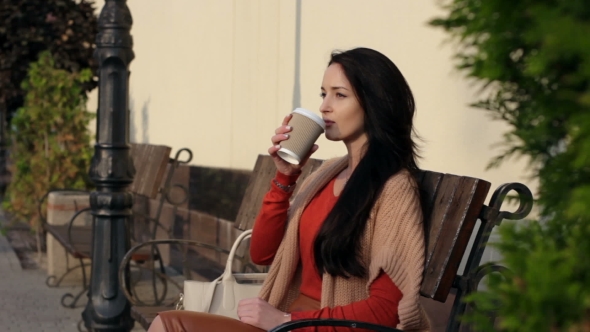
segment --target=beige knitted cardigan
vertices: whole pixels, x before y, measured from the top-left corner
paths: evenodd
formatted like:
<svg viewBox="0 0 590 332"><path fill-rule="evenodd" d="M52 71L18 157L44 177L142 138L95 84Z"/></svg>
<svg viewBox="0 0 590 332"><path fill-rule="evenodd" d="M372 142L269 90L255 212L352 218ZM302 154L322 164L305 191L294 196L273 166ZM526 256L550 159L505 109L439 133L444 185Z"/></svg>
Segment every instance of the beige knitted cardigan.
<svg viewBox="0 0 590 332"><path fill-rule="evenodd" d="M400 323L397 328L406 331L429 331L429 322L419 302L419 292L423 274L425 249L422 216L416 183L407 171L402 171L390 178L386 183L370 214L361 243L362 261L368 268L368 276L364 278L352 277L348 279L324 273L322 282L321 307L332 307L345 305L368 298L370 285L382 270L390 276L403 295L398 308ZM300 218L306 206L318 191L347 166L349 160L345 157L327 161L303 183L298 193L294 198L289 209L288 224L284 237L278 249L260 293L260 297L282 311L286 311L299 294L301 279L300 254L298 242L298 231Z"/></svg>

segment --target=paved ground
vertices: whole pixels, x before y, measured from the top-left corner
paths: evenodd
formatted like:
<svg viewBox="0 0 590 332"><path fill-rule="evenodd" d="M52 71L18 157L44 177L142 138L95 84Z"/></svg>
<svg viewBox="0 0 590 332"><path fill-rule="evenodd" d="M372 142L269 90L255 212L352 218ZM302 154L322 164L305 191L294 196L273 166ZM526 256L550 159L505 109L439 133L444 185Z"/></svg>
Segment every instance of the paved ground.
<svg viewBox="0 0 590 332"><path fill-rule="evenodd" d="M63 288L50 288L45 285L46 273L41 269L23 270L17 257L5 236L0 235L0 331L39 331L50 332L57 331L72 332L77 331L76 325L80 318L82 308L72 309L63 308L59 303L60 298L67 290Z"/></svg>
<svg viewBox="0 0 590 332"><path fill-rule="evenodd" d="M59 302L63 294L69 291L77 292L81 288L66 287L50 288L45 285L46 273L43 269L23 269L20 262L4 234L0 232L0 331L21 332L73 332L78 331L77 324L81 319L81 314L83 307L72 309L67 309L61 306ZM4 219L4 215L0 209L0 219ZM141 331L141 329L134 329L134 331Z"/></svg>

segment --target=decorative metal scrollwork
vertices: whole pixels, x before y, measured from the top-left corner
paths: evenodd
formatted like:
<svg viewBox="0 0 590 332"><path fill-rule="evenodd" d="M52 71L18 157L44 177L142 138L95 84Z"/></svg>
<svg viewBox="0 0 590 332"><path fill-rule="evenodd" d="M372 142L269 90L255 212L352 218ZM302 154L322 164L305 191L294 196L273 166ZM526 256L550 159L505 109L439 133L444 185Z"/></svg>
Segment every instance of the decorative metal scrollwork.
<svg viewBox="0 0 590 332"><path fill-rule="evenodd" d="M452 331L458 330L459 326L458 317L462 315L466 309L466 305L463 301L464 296L476 291L481 281L486 275L496 272L501 273L505 278L510 278L511 274L507 268L495 263L487 263L480 266L481 259L488 242L491 233L494 227L499 225L504 219L511 220L519 220L523 219L531 212L533 205L533 197L531 192L525 184L517 183L508 183L500 186L495 190L490 200L489 206L484 206L480 214L481 224L475 238L465 266L465 273L461 276L457 276L454 285L457 289L457 293L453 307L447 330ZM502 211L501 207L506 200L508 195L511 191L515 191L518 195L519 205L515 212ZM486 312L490 319L494 319L494 312ZM477 310L474 304L470 302L470 306L473 310Z"/></svg>
<svg viewBox="0 0 590 332"><path fill-rule="evenodd" d="M523 219L531 212L533 205L533 197L531 192L528 187L520 183L507 183L509 184L504 184L497 188L490 199L490 204L487 208L483 217L497 225L504 219L511 220L519 220ZM517 192L519 201L519 206L515 212L500 211L502 205L506 199L508 193L513 190Z"/></svg>

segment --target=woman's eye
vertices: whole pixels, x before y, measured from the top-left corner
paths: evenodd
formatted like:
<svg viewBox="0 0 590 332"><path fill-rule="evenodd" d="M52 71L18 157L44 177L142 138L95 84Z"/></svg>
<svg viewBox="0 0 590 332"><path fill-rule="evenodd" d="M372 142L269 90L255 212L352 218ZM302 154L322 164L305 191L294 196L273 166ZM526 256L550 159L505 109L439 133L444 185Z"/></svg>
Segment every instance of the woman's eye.
<svg viewBox="0 0 590 332"><path fill-rule="evenodd" d="M337 93L337 95L336 93L337 97L342 98L347 97L341 93Z"/></svg>
<svg viewBox="0 0 590 332"><path fill-rule="evenodd" d="M326 93L322 92L321 94L320 92L320 96L323 100L324 97L325 99Z"/></svg>

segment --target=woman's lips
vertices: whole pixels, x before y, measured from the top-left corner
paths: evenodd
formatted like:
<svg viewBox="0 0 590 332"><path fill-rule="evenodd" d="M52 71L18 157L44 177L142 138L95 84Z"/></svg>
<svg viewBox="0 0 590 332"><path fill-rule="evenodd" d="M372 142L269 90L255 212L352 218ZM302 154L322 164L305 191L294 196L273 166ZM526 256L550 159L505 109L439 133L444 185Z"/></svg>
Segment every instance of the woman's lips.
<svg viewBox="0 0 590 332"><path fill-rule="evenodd" d="M324 120L326 127L329 127L333 125L334 123L333 121L325 120Z"/></svg>

